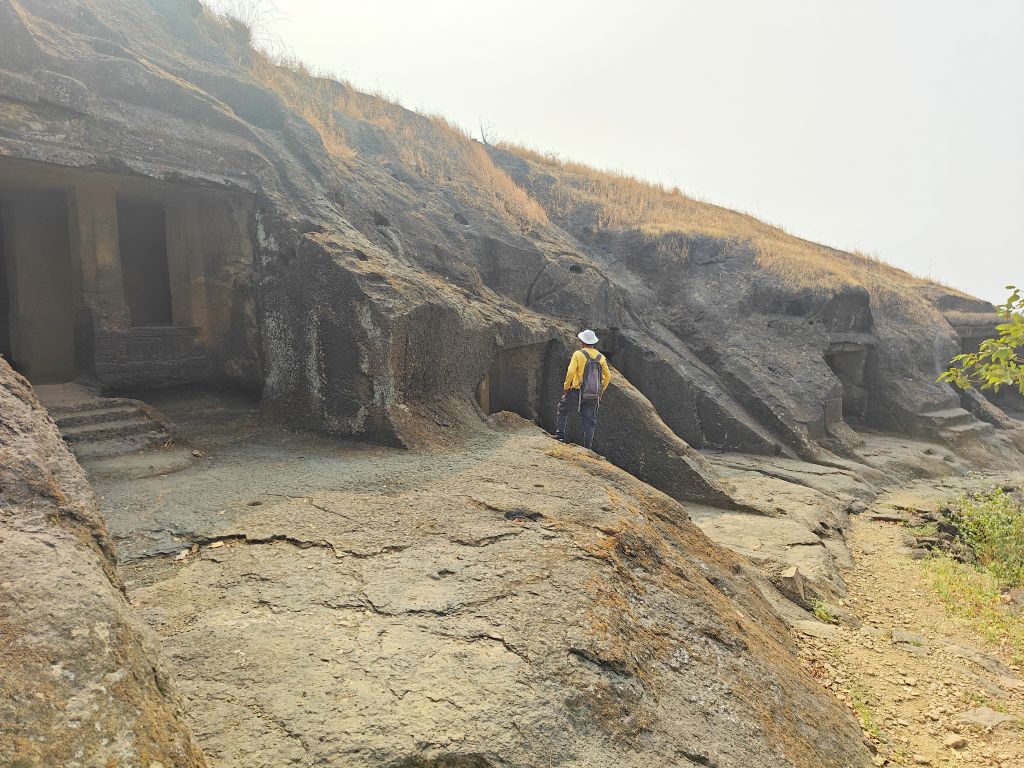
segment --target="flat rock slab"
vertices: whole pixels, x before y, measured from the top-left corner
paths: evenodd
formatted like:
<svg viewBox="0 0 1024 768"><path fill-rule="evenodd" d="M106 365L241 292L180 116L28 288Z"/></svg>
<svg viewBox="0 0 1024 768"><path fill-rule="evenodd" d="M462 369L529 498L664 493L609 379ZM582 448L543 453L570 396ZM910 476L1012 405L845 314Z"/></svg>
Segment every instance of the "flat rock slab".
<svg viewBox="0 0 1024 768"><path fill-rule="evenodd" d="M922 656L927 654L929 650L929 643L928 639L919 633L909 632L897 629L893 629L890 635L891 640L894 645L904 651L916 655Z"/></svg>
<svg viewBox="0 0 1024 768"><path fill-rule="evenodd" d="M946 495L942 492L924 490L920 491L908 490L888 494L885 498L885 504L895 509L917 514L937 512Z"/></svg>
<svg viewBox="0 0 1024 768"><path fill-rule="evenodd" d="M1000 686L1012 690L1024 690L1024 681L1020 678L1005 664L997 658L974 647L966 641L959 638L948 638L943 641L942 646L945 651L953 655L970 661L995 676Z"/></svg>
<svg viewBox="0 0 1024 768"><path fill-rule="evenodd" d="M221 768L277 768L283 765L480 765L644 766L679 764L679 755L700 755L705 764L762 767L817 765L861 767L867 760L859 729L846 710L801 671L784 626L735 566L734 557L709 543L673 500L588 453L552 442L531 428L495 439L448 469L384 494L367 489L316 491L249 509L180 562L165 563L159 577L131 593L143 616L161 636L189 704L187 713L211 761ZM417 456L408 454L376 462L380 482Z"/></svg>
<svg viewBox="0 0 1024 768"><path fill-rule="evenodd" d="M794 567L798 568L803 579L818 589L831 593L841 594L846 589L834 557L819 536L800 523L792 520L686 504L686 509L694 523L713 541L741 555L760 567L780 587L783 572Z"/></svg>
<svg viewBox="0 0 1024 768"><path fill-rule="evenodd" d="M887 522L905 524L909 522L911 518L908 514L900 512L879 512L875 511L866 515L867 519L878 522Z"/></svg>
<svg viewBox="0 0 1024 768"><path fill-rule="evenodd" d="M1004 724L1016 720L1013 716L983 706L968 711L961 714L957 717L957 721L968 726L973 726L986 729L994 729Z"/></svg>
<svg viewBox="0 0 1024 768"><path fill-rule="evenodd" d="M836 639L840 634L842 630L838 626L817 621L799 621L793 623L793 628L797 631L805 635L821 639Z"/></svg>
<svg viewBox="0 0 1024 768"><path fill-rule="evenodd" d="M884 481L883 477L870 467L849 462L845 467L827 466L784 457L774 457L733 453L708 453L708 458L717 471L724 476L733 478L745 475L760 475L807 487L833 497L846 496L848 504L852 504L854 498L874 496L875 490L874 481Z"/></svg>

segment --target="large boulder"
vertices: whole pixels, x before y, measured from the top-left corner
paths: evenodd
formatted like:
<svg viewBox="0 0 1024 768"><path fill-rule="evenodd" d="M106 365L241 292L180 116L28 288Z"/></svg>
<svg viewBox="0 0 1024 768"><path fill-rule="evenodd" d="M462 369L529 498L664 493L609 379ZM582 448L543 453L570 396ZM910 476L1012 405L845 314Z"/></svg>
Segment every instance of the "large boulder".
<svg viewBox="0 0 1024 768"><path fill-rule="evenodd" d="M254 507L205 537L208 544L161 580L143 579L132 599L162 638L189 701L189 715L211 760L225 767L274 768L283 765L535 768L556 764L569 768L715 765L757 768L863 768L871 760L854 716L802 668L788 631L761 596L757 572L704 537L676 501L578 447L557 444L517 418L504 413L490 419L493 428L456 452L419 454L417 482L390 484L386 493L371 494L359 489L319 491ZM395 453L374 459L386 479Z"/></svg>
<svg viewBox="0 0 1024 768"><path fill-rule="evenodd" d="M157 649L134 617L115 573L112 552L91 491L83 473L25 380L0 359L0 684L0 764L22 768L117 766L197 768L206 764L181 718L181 703Z"/></svg>

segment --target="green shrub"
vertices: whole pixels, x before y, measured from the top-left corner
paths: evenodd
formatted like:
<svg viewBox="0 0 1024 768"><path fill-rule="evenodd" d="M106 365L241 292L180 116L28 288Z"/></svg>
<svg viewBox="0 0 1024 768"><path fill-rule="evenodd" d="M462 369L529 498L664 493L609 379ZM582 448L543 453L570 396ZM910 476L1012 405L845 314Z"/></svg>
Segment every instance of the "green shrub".
<svg viewBox="0 0 1024 768"><path fill-rule="evenodd" d="M867 695L858 687L854 687L850 693L851 699L850 703L859 720L863 731L876 741L880 736L880 730L874 713L868 703Z"/></svg>
<svg viewBox="0 0 1024 768"><path fill-rule="evenodd" d="M827 624L840 624L839 618L825 602L819 599L814 599L811 603L812 614L820 621Z"/></svg>
<svg viewBox="0 0 1024 768"><path fill-rule="evenodd" d="M1024 664L1024 615L1014 615L1001 600L1001 592L997 579L993 573L960 563L945 555L926 559L922 564L935 590L945 605L953 614L967 619L972 628L992 644L1008 648L1016 664Z"/></svg>
<svg viewBox="0 0 1024 768"><path fill-rule="evenodd" d="M998 392L1001 386L1017 387L1024 395L1024 289L1006 286L1012 292L1007 302L996 309L1005 321L996 326L997 337L983 340L977 352L960 354L951 360L951 367L939 377L939 381L949 382L963 389L969 389L976 384L983 390L988 389Z"/></svg>
<svg viewBox="0 0 1024 768"><path fill-rule="evenodd" d="M960 497L953 507L950 519L958 528L958 538L970 549L978 565L991 573L1003 589L1024 584L1024 506L1000 488L991 492Z"/></svg>

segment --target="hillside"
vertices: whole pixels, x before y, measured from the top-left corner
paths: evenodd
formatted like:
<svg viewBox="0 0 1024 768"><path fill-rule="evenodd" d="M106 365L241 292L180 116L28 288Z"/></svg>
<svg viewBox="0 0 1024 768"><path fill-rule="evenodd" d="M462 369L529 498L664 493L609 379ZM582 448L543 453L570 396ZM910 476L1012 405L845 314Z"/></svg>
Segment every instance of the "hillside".
<svg viewBox="0 0 1024 768"><path fill-rule="evenodd" d="M846 424L926 435L941 434L945 425L933 416L958 405L933 378L960 345L955 327L957 311L992 316L993 307L874 259L802 240L745 214L692 199L679 192L518 147L481 145L439 116L421 116L383 98L358 92L350 85L310 74L300 63L275 63L248 43L249 31L230 21L207 16L210 31L237 62L312 125L340 173L356 187L395 196L378 202L392 214L413 203L421 212L396 228L414 240L402 242L402 251L423 267L478 294L483 290L550 317L606 329L621 371L654 403L670 428L690 445L817 457L822 449L848 457L857 444ZM650 353L693 369L677 381L686 392L682 400L666 398L665 387L646 383L664 374L639 358ZM764 369L759 350L780 334L797 341L789 356ZM982 458L988 427L946 434ZM415 231L449 215L470 232L452 242L452 232ZM967 409L1000 428L1008 425L979 398L968 398ZM502 232L485 234L484 258L461 256L478 248L473 231L497 224ZM790 382L786 393L767 394L780 374ZM543 419L539 403L531 402L520 414ZM526 239L495 252L494 238ZM887 382L904 377L912 386L887 389ZM716 285L722 272L735 275Z"/></svg>
<svg viewBox="0 0 1024 768"><path fill-rule="evenodd" d="M512 147L483 146L449 123L269 58L252 46L252 31L193 0L0 0L0 257L4 265L1 388L15 408L0 414L4 471L30 479L4 485L1 545L42 536L31 561L7 556L0 602L32 620L5 624L23 698L48 716L8 717L0 728L0 760L30 765L378 765L411 768L518 766L868 766L872 756L853 714L803 668L789 628L813 624L812 607L844 599L848 525L888 484L996 468L1024 452L1016 407L935 383L948 358L995 325L992 306L866 258L803 241L749 217L635 181ZM593 453L549 440L565 367L581 327L595 328L614 370ZM71 692L61 668L92 681L86 703Z"/></svg>

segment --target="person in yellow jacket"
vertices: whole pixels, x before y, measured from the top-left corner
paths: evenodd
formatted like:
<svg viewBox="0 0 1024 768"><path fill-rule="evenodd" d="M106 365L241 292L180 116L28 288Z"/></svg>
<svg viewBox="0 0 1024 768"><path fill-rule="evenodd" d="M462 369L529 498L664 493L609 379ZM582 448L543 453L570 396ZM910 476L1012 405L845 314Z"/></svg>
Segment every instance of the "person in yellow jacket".
<svg viewBox="0 0 1024 768"><path fill-rule="evenodd" d="M564 443L567 422L569 414L572 410L577 410L581 416L584 437L583 442L584 447L591 449L598 420L598 412L600 400L608 386L611 378L609 366L603 354L594 348L599 341L594 331L587 329L577 335L582 347L573 353L563 385L563 393L557 408L557 428L554 437ZM595 367L591 365L589 378L585 375L588 371L588 362L596 363L600 370L600 381L597 380Z"/></svg>

